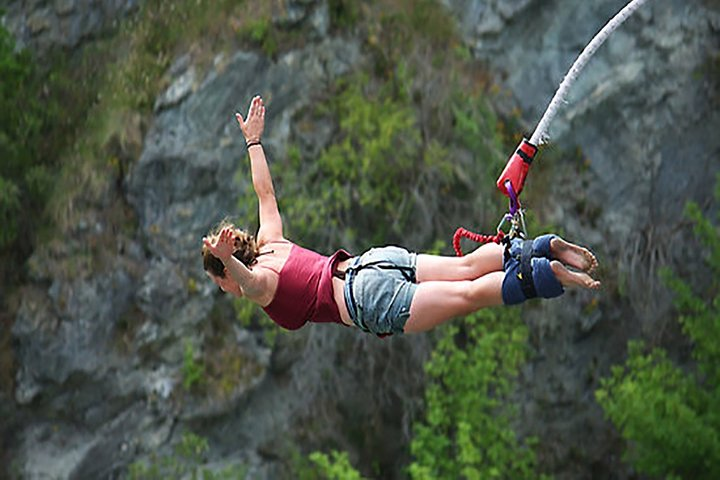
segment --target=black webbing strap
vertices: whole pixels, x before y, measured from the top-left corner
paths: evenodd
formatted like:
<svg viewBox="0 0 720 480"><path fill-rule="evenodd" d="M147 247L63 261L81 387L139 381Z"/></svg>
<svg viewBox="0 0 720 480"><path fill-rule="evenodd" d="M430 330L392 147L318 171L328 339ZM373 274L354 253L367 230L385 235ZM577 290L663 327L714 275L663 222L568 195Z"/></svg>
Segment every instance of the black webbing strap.
<svg viewBox="0 0 720 480"><path fill-rule="evenodd" d="M522 252L520 256L520 271L519 276L523 293L528 299L537 297L537 295L533 280L532 269L533 247L533 240L524 240L522 247Z"/></svg>
<svg viewBox="0 0 720 480"><path fill-rule="evenodd" d="M521 149L519 149L515 152L523 159L524 163L531 164L533 160L533 158L531 157L527 154Z"/></svg>
<svg viewBox="0 0 720 480"><path fill-rule="evenodd" d="M395 265L384 260L380 260L363 264L353 267L348 267L344 273L345 274L352 272L356 273L363 269L370 267L373 267L386 270L396 270L400 271L406 280L412 283L416 283L415 270L411 267Z"/></svg>

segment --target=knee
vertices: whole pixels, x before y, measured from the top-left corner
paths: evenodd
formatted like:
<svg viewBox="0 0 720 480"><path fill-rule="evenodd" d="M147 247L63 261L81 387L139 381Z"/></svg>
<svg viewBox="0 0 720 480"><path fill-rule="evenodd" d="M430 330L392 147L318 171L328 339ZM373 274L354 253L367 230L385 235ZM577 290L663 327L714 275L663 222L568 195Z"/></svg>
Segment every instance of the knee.
<svg viewBox="0 0 720 480"><path fill-rule="evenodd" d="M466 273L472 275L471 279L490 271L502 269L504 253L504 246L496 243L488 243L479 247L470 254L460 258L462 259L462 267Z"/></svg>

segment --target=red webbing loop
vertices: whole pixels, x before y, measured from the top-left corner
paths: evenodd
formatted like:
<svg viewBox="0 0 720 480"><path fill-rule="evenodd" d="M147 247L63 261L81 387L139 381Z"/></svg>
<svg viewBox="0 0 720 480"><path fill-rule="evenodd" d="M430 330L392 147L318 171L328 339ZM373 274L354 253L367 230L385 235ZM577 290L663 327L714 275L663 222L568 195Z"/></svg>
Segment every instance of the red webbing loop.
<svg viewBox="0 0 720 480"><path fill-rule="evenodd" d="M460 244L462 238L464 237L481 244L493 242L500 244L506 233L501 230L495 235L485 235L472 232L460 226L456 231L453 237L453 246L457 256L463 256Z"/></svg>

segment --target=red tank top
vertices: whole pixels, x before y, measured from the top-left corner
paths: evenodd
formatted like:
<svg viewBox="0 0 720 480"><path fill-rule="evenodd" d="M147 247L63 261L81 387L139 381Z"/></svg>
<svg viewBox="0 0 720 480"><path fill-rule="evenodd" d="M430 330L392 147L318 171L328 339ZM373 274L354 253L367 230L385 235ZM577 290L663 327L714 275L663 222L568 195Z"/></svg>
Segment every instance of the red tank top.
<svg viewBox="0 0 720 480"><path fill-rule="evenodd" d="M277 289L271 302L263 309L275 323L284 328L291 330L298 329L308 322L333 322L343 324L339 311L333 296L332 273L337 263L352 256L344 250L339 250L329 257L324 256L293 243L288 257L279 274Z"/></svg>

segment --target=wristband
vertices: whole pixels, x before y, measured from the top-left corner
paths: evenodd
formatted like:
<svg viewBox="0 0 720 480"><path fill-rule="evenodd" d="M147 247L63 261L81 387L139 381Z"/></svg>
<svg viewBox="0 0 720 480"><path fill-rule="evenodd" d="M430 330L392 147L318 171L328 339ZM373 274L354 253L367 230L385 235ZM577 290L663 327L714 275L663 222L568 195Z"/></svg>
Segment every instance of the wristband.
<svg viewBox="0 0 720 480"><path fill-rule="evenodd" d="M248 149L253 146L262 146L262 143L259 141L251 141L253 142L246 143L246 148Z"/></svg>

